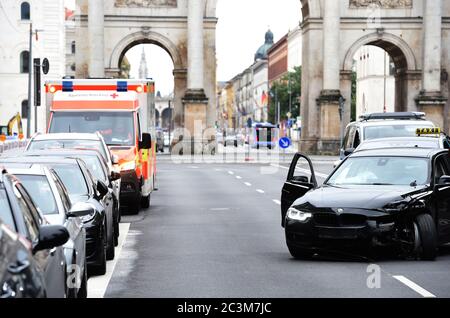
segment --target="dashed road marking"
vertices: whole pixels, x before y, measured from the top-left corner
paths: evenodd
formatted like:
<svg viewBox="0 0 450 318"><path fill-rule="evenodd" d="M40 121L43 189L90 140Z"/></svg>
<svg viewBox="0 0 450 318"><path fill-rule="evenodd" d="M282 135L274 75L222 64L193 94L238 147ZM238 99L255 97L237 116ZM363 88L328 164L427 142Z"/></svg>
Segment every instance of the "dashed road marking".
<svg viewBox="0 0 450 318"><path fill-rule="evenodd" d="M255 190L259 193L263 194L266 192L263 190L259 189Z"/></svg>
<svg viewBox="0 0 450 318"><path fill-rule="evenodd" d="M404 276L400 276L402 275L398 276L393 276L393 277L422 296L426 298L436 298L436 296L423 288L410 280Z"/></svg>
<svg viewBox="0 0 450 318"><path fill-rule="evenodd" d="M241 180L243 178L240 176L236 176L236 179Z"/></svg>
<svg viewBox="0 0 450 318"><path fill-rule="evenodd" d="M281 205L281 201L277 200L274 199L273 202L278 205Z"/></svg>
<svg viewBox="0 0 450 318"><path fill-rule="evenodd" d="M251 183L247 182L244 183L244 184L249 187L253 186L252 185Z"/></svg>
<svg viewBox="0 0 450 318"><path fill-rule="evenodd" d="M105 275L92 277L88 281L88 298L103 298L107 289L109 282L112 277L116 265L120 257L121 252L125 241L127 237L131 223L122 223L118 225L120 230L119 244L116 248L114 261L107 261L107 271Z"/></svg>
<svg viewBox="0 0 450 318"><path fill-rule="evenodd" d="M227 172L231 175L234 175L234 172L233 171L229 171Z"/></svg>

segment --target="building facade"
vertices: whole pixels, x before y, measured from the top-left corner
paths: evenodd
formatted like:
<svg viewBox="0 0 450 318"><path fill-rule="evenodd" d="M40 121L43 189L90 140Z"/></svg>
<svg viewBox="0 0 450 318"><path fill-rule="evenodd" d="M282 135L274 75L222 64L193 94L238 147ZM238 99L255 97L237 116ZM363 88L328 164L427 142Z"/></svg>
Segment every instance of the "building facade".
<svg viewBox="0 0 450 318"><path fill-rule="evenodd" d="M355 71L357 75L356 96L356 119L362 115L368 113L372 113L391 112L395 111L395 64L390 57L388 53L384 50L375 46L363 46L355 56Z"/></svg>
<svg viewBox="0 0 450 318"><path fill-rule="evenodd" d="M288 34L285 35L269 49L268 54L268 79L270 87L274 81L277 81L287 74L288 70Z"/></svg>
<svg viewBox="0 0 450 318"><path fill-rule="evenodd" d="M29 56L29 45L30 23L33 23L33 30L39 30L38 35L34 34L32 38L33 44L32 58L48 58L50 65L50 71L48 75L42 76L42 83L48 78L60 78L66 74L65 61L65 12L63 0L31 0L27 1L11 0L1 0L0 5L0 26L2 30L0 34L0 82L0 124L5 125L11 117L18 112L22 114L24 128L27 127L27 120L31 118L31 131L44 131L46 124L45 106L37 107L37 127L35 127L34 105L32 109L32 113L28 115L28 74L30 67L28 60ZM45 105L44 101L44 94L42 94L41 105ZM33 93L31 103L33 104L33 97Z"/></svg>

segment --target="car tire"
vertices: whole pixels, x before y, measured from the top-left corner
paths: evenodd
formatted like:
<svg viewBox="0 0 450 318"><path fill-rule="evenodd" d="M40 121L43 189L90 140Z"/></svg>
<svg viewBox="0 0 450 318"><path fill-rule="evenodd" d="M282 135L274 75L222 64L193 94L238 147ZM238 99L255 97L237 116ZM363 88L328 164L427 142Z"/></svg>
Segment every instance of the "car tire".
<svg viewBox="0 0 450 318"><path fill-rule="evenodd" d="M106 273L107 266L106 253L106 226L103 227L103 232L101 240L101 243L103 247L100 252L99 261L100 259L100 264L98 265L92 266L92 270L91 270L94 275L105 275Z"/></svg>
<svg viewBox="0 0 450 318"><path fill-rule="evenodd" d="M419 255L422 260L432 261L436 259L438 246L437 245L437 232L433 217L429 214L422 214L416 217L416 223L419 234L420 242L420 248Z"/></svg>
<svg viewBox="0 0 450 318"><path fill-rule="evenodd" d="M294 247L289 245L288 244L288 249L291 255L294 259L303 260L311 259L313 257L314 253L313 251L303 248Z"/></svg>
<svg viewBox="0 0 450 318"><path fill-rule="evenodd" d="M120 211L117 203L115 203L114 214L114 244L116 248L118 245L120 234L120 225L119 227L120 219Z"/></svg>
<svg viewBox="0 0 450 318"><path fill-rule="evenodd" d="M144 209L148 209L150 207L151 195L150 193L148 196L142 196L141 201L141 207Z"/></svg>
<svg viewBox="0 0 450 318"><path fill-rule="evenodd" d="M85 265L85 269L83 275L82 282L81 280L81 285L79 289L77 294L77 298L83 298L83 299L87 298L88 290L87 283L88 285L87 271L86 262Z"/></svg>
<svg viewBox="0 0 450 318"><path fill-rule="evenodd" d="M115 257L115 239L114 228L114 224L111 225L113 226L108 226L108 229L106 233L107 243L106 254L106 258L109 262L109 260L113 260Z"/></svg>

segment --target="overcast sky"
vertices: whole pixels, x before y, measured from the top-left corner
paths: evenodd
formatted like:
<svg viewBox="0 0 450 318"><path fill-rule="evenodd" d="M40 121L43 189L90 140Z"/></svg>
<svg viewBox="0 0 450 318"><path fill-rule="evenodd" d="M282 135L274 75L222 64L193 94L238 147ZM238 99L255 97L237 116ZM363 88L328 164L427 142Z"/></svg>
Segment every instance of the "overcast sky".
<svg viewBox="0 0 450 318"><path fill-rule="evenodd" d="M276 41L298 25L301 18L301 8L299 0L218 0L217 14L219 21L217 27L217 59L218 63L217 78L220 82L229 80L252 64L256 50L264 43L264 35L270 26ZM167 53L155 45L146 45L145 48L150 76L156 80L157 90L161 91L163 95L171 93L173 89L173 78L172 74L173 64ZM138 46L131 49L127 54L132 67L131 76L137 78L142 49ZM74 0L65 0L73 5Z"/></svg>

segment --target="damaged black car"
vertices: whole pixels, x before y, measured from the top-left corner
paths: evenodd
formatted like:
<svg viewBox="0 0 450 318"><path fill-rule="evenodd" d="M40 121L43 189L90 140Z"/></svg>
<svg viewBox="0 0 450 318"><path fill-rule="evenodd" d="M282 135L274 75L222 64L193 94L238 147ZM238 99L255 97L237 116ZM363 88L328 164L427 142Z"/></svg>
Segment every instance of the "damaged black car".
<svg viewBox="0 0 450 318"><path fill-rule="evenodd" d="M379 247L394 248L400 255L425 260L435 260L439 246L450 242L450 154L448 150L435 150L415 148L400 148L396 149L379 149L363 151L353 154L340 164L319 188L311 160L306 155L296 154L291 164L287 179L282 191L282 225L285 229L286 242L292 257L300 259L308 258L323 250L331 250Z"/></svg>

